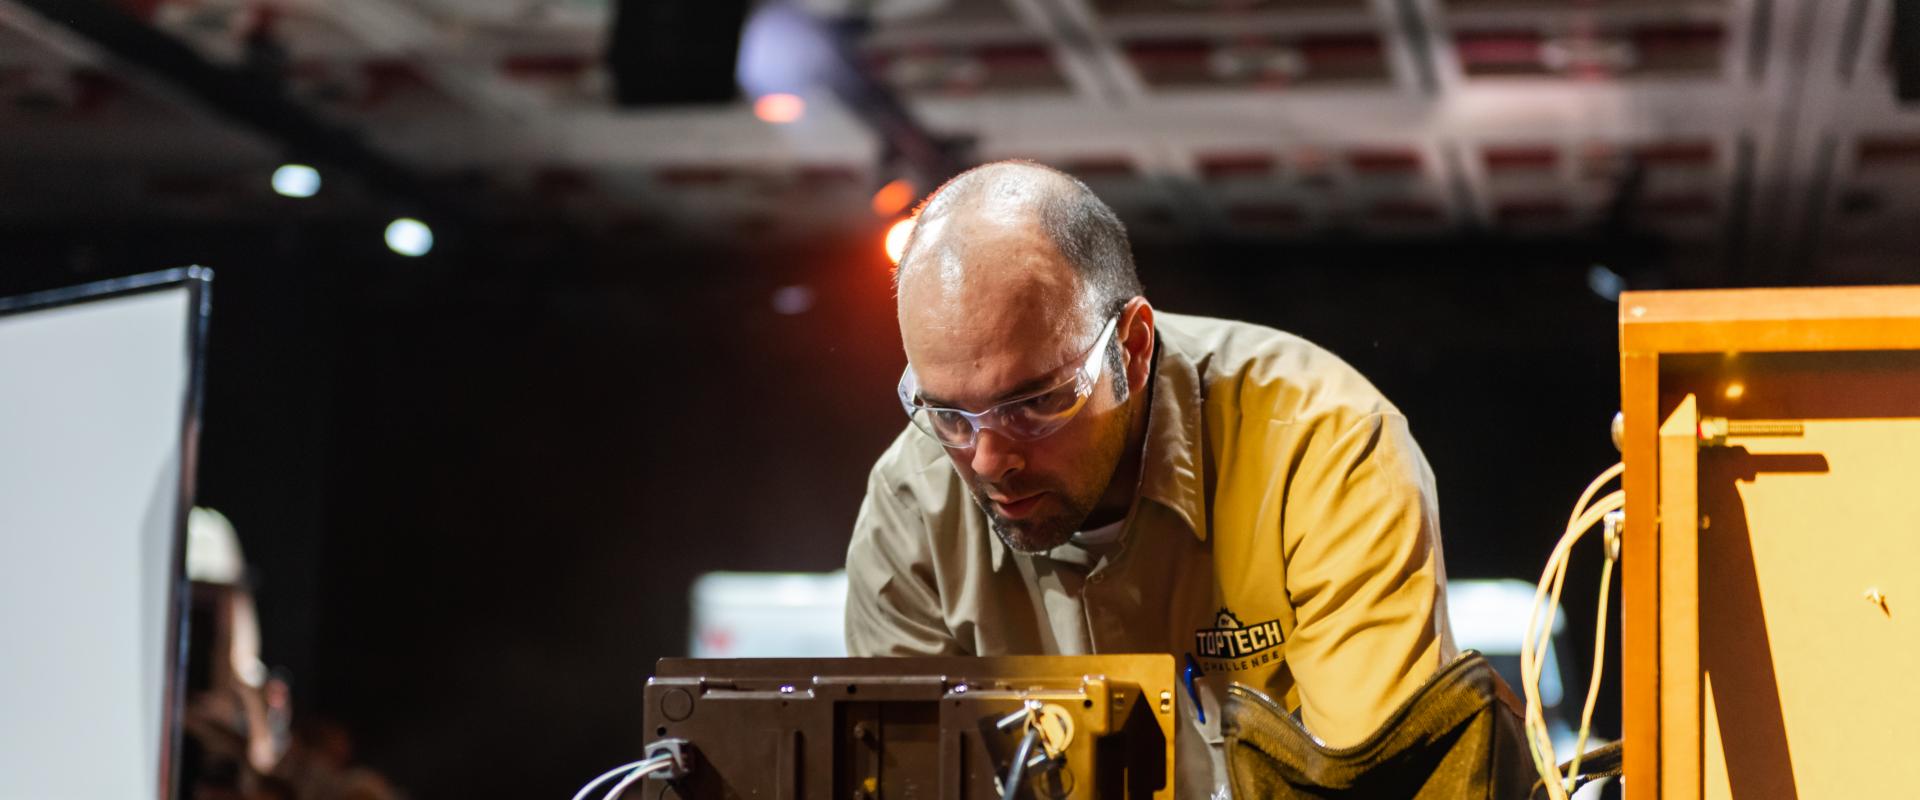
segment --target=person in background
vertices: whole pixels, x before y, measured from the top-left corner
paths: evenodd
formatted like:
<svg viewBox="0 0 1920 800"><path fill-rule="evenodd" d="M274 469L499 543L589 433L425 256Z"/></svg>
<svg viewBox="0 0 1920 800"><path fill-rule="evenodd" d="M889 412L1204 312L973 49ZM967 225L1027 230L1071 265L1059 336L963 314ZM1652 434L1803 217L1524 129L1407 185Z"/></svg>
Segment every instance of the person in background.
<svg viewBox="0 0 1920 800"><path fill-rule="evenodd" d="M192 587L192 608L189 619L188 701L183 718L184 735L180 796L194 800L398 800L401 796L379 773L354 764L351 739L345 727L326 719L310 720L295 727L292 691L284 674L271 673L262 660L260 628L240 544L232 523L216 510L195 507L189 514L187 568Z"/></svg>
<svg viewBox="0 0 1920 800"><path fill-rule="evenodd" d="M189 618L188 695L182 722L186 736L182 778L186 798L250 798L281 755L263 689L268 672L260 658L260 633L240 544L232 523L219 511L196 507L189 512L186 568L192 589Z"/></svg>

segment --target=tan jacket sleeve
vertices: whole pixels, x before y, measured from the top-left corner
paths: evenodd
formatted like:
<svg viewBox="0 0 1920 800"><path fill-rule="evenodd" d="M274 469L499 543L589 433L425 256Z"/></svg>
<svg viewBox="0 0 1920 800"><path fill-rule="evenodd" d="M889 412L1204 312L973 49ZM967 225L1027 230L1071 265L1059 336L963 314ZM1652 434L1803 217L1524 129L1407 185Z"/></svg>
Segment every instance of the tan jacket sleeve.
<svg viewBox="0 0 1920 800"><path fill-rule="evenodd" d="M1289 482L1282 540L1287 589L1297 621L1286 655L1296 680L1306 727L1331 746L1353 745L1370 735L1394 709L1454 655L1444 600L1445 581L1433 477L1401 415L1376 411L1341 432L1321 431Z"/></svg>
<svg viewBox="0 0 1920 800"><path fill-rule="evenodd" d="M893 486L878 465L871 474L847 555L848 591L845 614L845 635L848 654L857 657L882 656L934 656L963 654L943 620L939 595L934 585L928 526L922 514L901 494L911 492L906 486Z"/></svg>

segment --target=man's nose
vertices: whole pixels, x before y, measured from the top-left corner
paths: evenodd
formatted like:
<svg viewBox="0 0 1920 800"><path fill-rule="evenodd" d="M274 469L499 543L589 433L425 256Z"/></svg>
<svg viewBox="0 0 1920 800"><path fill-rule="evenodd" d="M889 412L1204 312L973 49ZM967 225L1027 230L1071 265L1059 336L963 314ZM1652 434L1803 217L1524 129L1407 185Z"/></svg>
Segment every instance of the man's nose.
<svg viewBox="0 0 1920 800"><path fill-rule="evenodd" d="M1019 451L1017 443L991 429L984 429L979 432L970 462L973 472L981 479L990 483L997 483L1024 467L1024 457Z"/></svg>

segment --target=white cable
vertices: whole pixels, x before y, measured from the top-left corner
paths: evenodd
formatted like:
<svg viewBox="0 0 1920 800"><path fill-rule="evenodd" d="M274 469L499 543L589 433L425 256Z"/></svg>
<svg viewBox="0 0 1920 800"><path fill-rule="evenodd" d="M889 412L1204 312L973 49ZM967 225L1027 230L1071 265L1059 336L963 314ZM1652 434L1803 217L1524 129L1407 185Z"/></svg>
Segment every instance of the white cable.
<svg viewBox="0 0 1920 800"><path fill-rule="evenodd" d="M1550 645L1553 619L1563 586L1571 547L1584 532L1603 519L1605 514L1624 505L1624 494L1615 492L1588 509L1569 529L1554 553L1549 565L1550 575L1542 575L1542 585L1538 587L1533 613L1534 618L1539 617L1541 594L1551 591L1551 599L1546 611L1548 617L1538 637L1523 643L1523 680L1529 695L1527 721L1537 767L1543 777L1551 775L1554 779L1548 780L1550 796L1555 800L1565 800L1566 792L1558 774L1557 760L1544 716L1544 710L1538 691L1538 683L1544 668L1546 651ZM1537 633L1530 629L1529 637Z"/></svg>
<svg viewBox="0 0 1920 800"><path fill-rule="evenodd" d="M1576 521L1601 486L1624 473L1624 463L1620 462L1603 471L1588 487L1577 502L1569 519L1570 526Z"/></svg>
<svg viewBox="0 0 1920 800"><path fill-rule="evenodd" d="M1527 690L1528 702L1526 719L1529 743L1537 769L1547 781L1550 795L1556 800L1562 800L1567 793L1559 775L1550 734L1546 725L1538 687L1551 634L1553 619L1564 583L1570 550L1580 537L1607 514L1625 504L1622 492L1615 492L1579 514L1554 551L1537 592L1527 636L1523 644L1523 689ZM1543 629L1535 630L1541 609L1539 604L1545 594L1552 595Z"/></svg>
<svg viewBox="0 0 1920 800"><path fill-rule="evenodd" d="M634 770L623 780L609 791L602 800L618 800L628 787L642 778L654 773L666 770L672 766L671 758L663 756Z"/></svg>
<svg viewBox="0 0 1920 800"><path fill-rule="evenodd" d="M1591 720L1598 694L1604 663L1608 603L1610 592L1610 581L1615 559L1610 548L1603 563L1599 594L1593 662L1589 687L1581 718L1581 723L1567 775L1570 780L1579 775L1579 768L1591 728Z"/></svg>
<svg viewBox="0 0 1920 800"><path fill-rule="evenodd" d="M604 773L587 784L574 796L573 800L587 800L598 787L609 780L624 774L632 770L637 770L662 761L668 759L665 755L629 763L615 768Z"/></svg>
<svg viewBox="0 0 1920 800"><path fill-rule="evenodd" d="M1605 519L1607 514L1625 507L1624 491L1615 491L1593 503L1593 497L1605 484L1623 473L1624 464L1616 464L1597 477L1582 494L1571 514L1567 528L1553 550L1543 571L1530 612L1522 645L1522 686L1526 699L1525 728L1531 756L1552 800L1567 800L1567 783L1577 772L1578 752L1567 776L1560 775L1538 687L1558 608L1572 546L1591 528ZM1582 726L1577 748L1583 748L1588 733L1603 657L1606 598L1610 585L1612 560L1610 552L1603 571L1598 632L1602 644L1596 646L1592 680L1582 717ZM1541 621L1542 601L1548 601L1545 611L1546 619Z"/></svg>

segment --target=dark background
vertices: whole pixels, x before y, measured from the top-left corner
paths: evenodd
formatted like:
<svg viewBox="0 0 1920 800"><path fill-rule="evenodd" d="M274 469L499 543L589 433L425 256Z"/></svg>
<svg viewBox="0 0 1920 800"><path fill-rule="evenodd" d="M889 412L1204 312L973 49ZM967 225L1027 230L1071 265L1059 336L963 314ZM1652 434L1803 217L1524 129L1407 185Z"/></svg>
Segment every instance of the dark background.
<svg viewBox="0 0 1920 800"><path fill-rule="evenodd" d="M1617 458L1607 432L1618 402L1615 289L1781 286L1920 282L1920 75L1912 3L1866 1L1287 0L946 0L923 10L819 20L758 41L775 63L772 78L829 85L759 85L730 70L749 4L732 0L361 0L343 4L169 0L0 0L0 296L198 263L215 269L198 498L234 521L250 563L268 662L292 680L296 719L335 718L354 733L361 758L417 798L564 796L642 747L642 687L655 659L687 651L690 583L708 570L831 570L840 565L870 463L904 422L893 396L901 356L881 231L901 212L869 201L896 178L919 197L967 163L1031 157L1085 178L1132 227L1147 295L1162 310L1245 319L1301 333L1351 362L1401 407L1437 475L1449 577L1536 579L1581 488ZM1569 569L1562 660L1570 710L1583 701L1600 559L1588 542ZM382 248L381 228L402 214L430 220L439 242L425 258L405 259ZM304 201L269 193L268 174L289 161L318 166L326 188ZM1596 731L1619 731L1617 608ZM775 91L806 94L806 116L783 124L750 110ZM816 302L797 316L776 312L773 293L808 286Z"/></svg>
<svg viewBox="0 0 1920 800"><path fill-rule="evenodd" d="M4 293L193 262L216 269L199 499L233 519L255 570L267 661L290 672L301 710L345 721L366 760L420 797L559 795L635 752L642 740L640 697L652 660L686 652L689 582L709 570L830 570L840 566L867 468L903 423L890 389L902 365L885 256L867 239L765 249L661 244L644 252L585 247L554 231L448 231L433 255L412 261L378 250L377 219L360 224L117 231L109 246L71 247L68 232L13 232L0 240L23 267L4 274ZM1356 365L1406 412L1438 478L1449 577L1536 577L1573 501L1591 477L1617 459L1606 432L1618 399L1614 305L1587 286L1594 258L1617 258L1640 283L1668 283L1687 270L1661 251L1576 240L1453 239L1388 245L1351 242L1288 246L1247 242L1144 248L1137 255L1149 296L1160 309L1258 321L1306 335ZM1598 562L1590 543L1569 571L1566 679L1584 686ZM812 286L817 305L801 315L776 314L767 298L783 285ZM1600 703L1598 730L1617 731L1617 705Z"/></svg>

